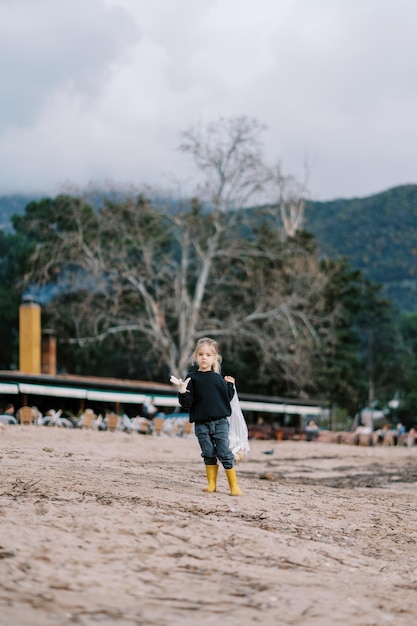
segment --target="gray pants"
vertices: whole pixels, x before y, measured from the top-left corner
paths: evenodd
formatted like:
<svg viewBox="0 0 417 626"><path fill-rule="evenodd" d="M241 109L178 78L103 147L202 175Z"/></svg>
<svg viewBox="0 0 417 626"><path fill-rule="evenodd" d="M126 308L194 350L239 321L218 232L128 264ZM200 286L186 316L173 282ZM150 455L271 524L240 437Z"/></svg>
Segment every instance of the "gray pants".
<svg viewBox="0 0 417 626"><path fill-rule="evenodd" d="M226 470L234 468L234 457L232 452L229 447L229 423L227 417L204 423L195 423L195 433L198 439L202 451L201 456L203 457L205 465L217 465L217 458Z"/></svg>

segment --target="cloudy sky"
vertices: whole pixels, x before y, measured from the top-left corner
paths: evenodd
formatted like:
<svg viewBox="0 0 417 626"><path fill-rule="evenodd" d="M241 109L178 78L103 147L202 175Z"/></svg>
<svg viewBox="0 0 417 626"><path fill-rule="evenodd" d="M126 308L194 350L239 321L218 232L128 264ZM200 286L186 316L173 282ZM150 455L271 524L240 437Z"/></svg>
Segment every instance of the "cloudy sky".
<svg viewBox="0 0 417 626"><path fill-rule="evenodd" d="M0 193L59 193L67 184L81 187L89 183L172 185L173 180L186 181L193 177L188 159L177 150L181 132L194 122L206 123L222 116L248 115L267 126L263 139L267 160L281 162L286 173L302 178L307 163L310 195L316 199L364 196L404 183L417 183L417 75L417 0L0 0Z"/></svg>

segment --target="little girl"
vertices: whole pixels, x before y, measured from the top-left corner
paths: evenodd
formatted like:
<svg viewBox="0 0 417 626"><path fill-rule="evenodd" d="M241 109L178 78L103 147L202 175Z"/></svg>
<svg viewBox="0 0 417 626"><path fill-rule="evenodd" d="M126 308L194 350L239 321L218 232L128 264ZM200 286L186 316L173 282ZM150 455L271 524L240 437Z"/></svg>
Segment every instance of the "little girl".
<svg viewBox="0 0 417 626"><path fill-rule="evenodd" d="M227 418L231 413L230 401L234 394L234 378L230 376L221 377L220 372L221 357L218 350L217 342L209 338L202 338L197 343L193 356L193 360L198 366L198 370L189 373L185 381L171 376L171 382L178 385L178 392L179 402L182 407L189 410L189 416L190 422L195 423L195 433L198 439L204 460L208 484L204 491L215 492L217 487L218 460L222 463L227 475L231 495L239 497L242 493L238 485L234 465L234 456L229 447L229 423Z"/></svg>

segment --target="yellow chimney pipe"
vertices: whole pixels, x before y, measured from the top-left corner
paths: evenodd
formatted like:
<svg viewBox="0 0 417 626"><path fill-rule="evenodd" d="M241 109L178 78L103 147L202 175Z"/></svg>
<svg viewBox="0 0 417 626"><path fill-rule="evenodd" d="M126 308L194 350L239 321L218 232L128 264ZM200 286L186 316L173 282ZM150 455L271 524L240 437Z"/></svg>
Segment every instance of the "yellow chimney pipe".
<svg viewBox="0 0 417 626"><path fill-rule="evenodd" d="M19 333L20 337L19 346L19 370L25 373L34 374L41 374L41 308L30 296L23 299L19 312Z"/></svg>

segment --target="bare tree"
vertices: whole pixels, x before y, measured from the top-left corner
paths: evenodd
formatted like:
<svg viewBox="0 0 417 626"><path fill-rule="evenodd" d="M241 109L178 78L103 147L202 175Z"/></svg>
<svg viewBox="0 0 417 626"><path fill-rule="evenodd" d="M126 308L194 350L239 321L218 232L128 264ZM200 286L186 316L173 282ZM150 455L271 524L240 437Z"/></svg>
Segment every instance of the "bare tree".
<svg viewBox="0 0 417 626"><path fill-rule="evenodd" d="M295 237L296 233L301 230L304 224L304 219L307 191L307 168L305 168L305 178L303 182L298 181L294 176L284 174L281 164L278 163L271 171L268 181L268 203L272 215L280 218L279 223L282 229L282 235L283 239Z"/></svg>
<svg viewBox="0 0 417 626"><path fill-rule="evenodd" d="M281 230L276 225L283 204L270 205L266 214L246 207L262 193L271 179L271 171L264 165L259 135L262 128L256 121L243 117L221 120L206 127L194 126L184 133L181 150L192 157L203 178L199 186L200 200L161 203L156 207L141 196L106 203L98 213L87 210L82 202L68 198L56 228L48 228L49 214L43 227L46 233L43 243L37 246L28 280L43 283L59 279L65 283L76 332L69 340L83 345L123 333L131 337L133 332L144 337L153 355L170 372L184 376L196 339L207 334L251 348L259 354L259 371L265 378L277 372L285 377L292 389L302 389L311 376L311 355L317 352L330 327L321 307L326 279L313 253L294 243L289 247L282 242ZM41 227L32 220L30 228ZM295 219L289 231L295 232Z"/></svg>
<svg viewBox="0 0 417 626"><path fill-rule="evenodd" d="M255 120L244 116L227 118L222 117L217 120L206 125L194 124L182 133L182 141L180 145L180 150L191 156L196 167L203 175L203 179L196 191L196 195L216 209L222 211L245 207L249 201L253 201L257 194L262 192L271 175L264 163L260 135L266 128Z"/></svg>

